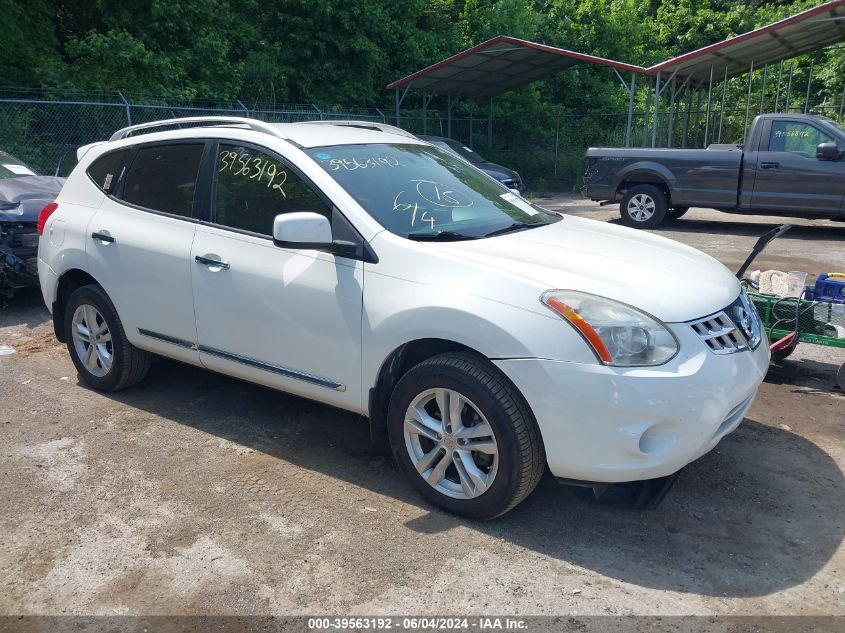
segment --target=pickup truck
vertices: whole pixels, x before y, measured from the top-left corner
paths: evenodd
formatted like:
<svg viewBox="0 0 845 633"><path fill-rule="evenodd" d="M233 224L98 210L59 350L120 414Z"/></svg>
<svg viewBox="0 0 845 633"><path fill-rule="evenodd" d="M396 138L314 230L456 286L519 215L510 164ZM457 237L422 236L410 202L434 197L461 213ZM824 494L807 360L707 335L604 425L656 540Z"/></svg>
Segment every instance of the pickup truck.
<svg viewBox="0 0 845 633"><path fill-rule="evenodd" d="M622 220L626 225L639 228L654 228L666 219L678 219L692 206L714 208L728 213L774 215L845 220L845 126L820 116L795 114L764 114L754 118L743 145L710 145L707 149L591 148L587 150L583 192L588 198L605 204L619 202Z"/></svg>

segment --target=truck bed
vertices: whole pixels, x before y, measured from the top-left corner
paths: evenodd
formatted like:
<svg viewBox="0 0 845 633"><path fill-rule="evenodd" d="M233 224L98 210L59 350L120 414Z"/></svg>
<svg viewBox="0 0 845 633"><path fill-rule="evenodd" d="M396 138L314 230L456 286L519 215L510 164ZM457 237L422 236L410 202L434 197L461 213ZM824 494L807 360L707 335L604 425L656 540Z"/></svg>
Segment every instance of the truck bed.
<svg viewBox="0 0 845 633"><path fill-rule="evenodd" d="M616 200L619 183L633 179L639 182L661 182L661 178L673 189L672 204L678 206L707 206L717 208L732 208L737 206L743 154L739 147L722 145L717 148L697 149L594 148L588 149L584 186L585 195L594 200Z"/></svg>

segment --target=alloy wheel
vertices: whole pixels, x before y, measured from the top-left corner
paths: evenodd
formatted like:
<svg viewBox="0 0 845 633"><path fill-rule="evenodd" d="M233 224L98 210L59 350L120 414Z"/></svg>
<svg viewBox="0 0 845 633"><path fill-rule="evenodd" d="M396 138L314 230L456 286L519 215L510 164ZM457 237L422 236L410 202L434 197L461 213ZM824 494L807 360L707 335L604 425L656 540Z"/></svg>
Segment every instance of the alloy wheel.
<svg viewBox="0 0 845 633"><path fill-rule="evenodd" d="M105 376L111 368L113 360L113 349L111 333L107 323L97 308L89 304L80 304L74 312L71 322L71 334L75 350L84 367L93 375L99 377Z"/></svg>
<svg viewBox="0 0 845 633"><path fill-rule="evenodd" d="M404 434L406 449L413 465L424 480L438 492L456 499L471 499L479 496L489 489L495 479L498 467L498 447L492 427L476 405L457 391L439 388L425 391L414 398L406 411L404 425Z"/></svg>
<svg viewBox="0 0 845 633"><path fill-rule="evenodd" d="M638 222L643 222L648 220L654 215L655 209L655 202L652 197L646 194L641 193L632 196L627 205L627 212L632 219Z"/></svg>

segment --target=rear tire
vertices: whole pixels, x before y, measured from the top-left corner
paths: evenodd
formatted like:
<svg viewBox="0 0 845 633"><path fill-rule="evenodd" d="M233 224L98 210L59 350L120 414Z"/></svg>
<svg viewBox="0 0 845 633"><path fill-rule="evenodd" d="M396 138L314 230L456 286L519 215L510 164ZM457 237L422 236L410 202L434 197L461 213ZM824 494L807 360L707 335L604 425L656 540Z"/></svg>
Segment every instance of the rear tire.
<svg viewBox="0 0 845 633"><path fill-rule="evenodd" d="M654 228L661 224L667 214L668 208L668 202L662 190L655 186L643 184L633 186L626 191L620 203L620 214L624 224L631 227L649 229Z"/></svg>
<svg viewBox="0 0 845 633"><path fill-rule="evenodd" d="M64 318L65 337L71 358L82 380L95 389L105 391L118 391L142 381L149 369L153 355L134 346L127 340L124 329L113 304L101 286L92 284L78 288L71 294L65 307Z"/></svg>
<svg viewBox="0 0 845 633"><path fill-rule="evenodd" d="M388 410L388 429L391 448L397 461L414 486L429 502L453 513L474 519L490 519L506 513L527 497L537 485L544 471L546 460L540 432L532 413L519 392L488 360L474 354L460 352L442 354L419 363L402 377L393 391Z"/></svg>

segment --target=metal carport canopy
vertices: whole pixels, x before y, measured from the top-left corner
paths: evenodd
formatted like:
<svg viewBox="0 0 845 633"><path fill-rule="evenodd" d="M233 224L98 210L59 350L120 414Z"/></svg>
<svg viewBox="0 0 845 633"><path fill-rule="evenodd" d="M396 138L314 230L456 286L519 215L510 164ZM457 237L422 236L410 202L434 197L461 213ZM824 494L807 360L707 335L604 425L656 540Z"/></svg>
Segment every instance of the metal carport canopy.
<svg viewBox="0 0 845 633"><path fill-rule="evenodd" d="M550 76L581 63L591 63L643 75L672 75L677 79L703 75L712 69L715 76L729 78L746 73L753 62L755 68L805 54L845 40L845 0L834 0L771 24L656 64L648 68L502 35L488 40L389 84L388 89L410 88L432 94L488 97L509 91Z"/></svg>
<svg viewBox="0 0 845 633"><path fill-rule="evenodd" d="M646 72L651 76L659 72L665 76L669 74L681 79L692 76L703 76L712 70L716 77L732 77L747 73L752 63L757 68L811 52L845 40L845 0L834 0L749 32L716 43L659 63L648 68Z"/></svg>
<svg viewBox="0 0 845 633"><path fill-rule="evenodd" d="M619 71L630 71L640 74L647 73L643 67L500 35L389 84L387 89L411 88L415 90L444 95L459 95L471 97L486 97L496 95L548 77L578 64L589 63L608 66Z"/></svg>

